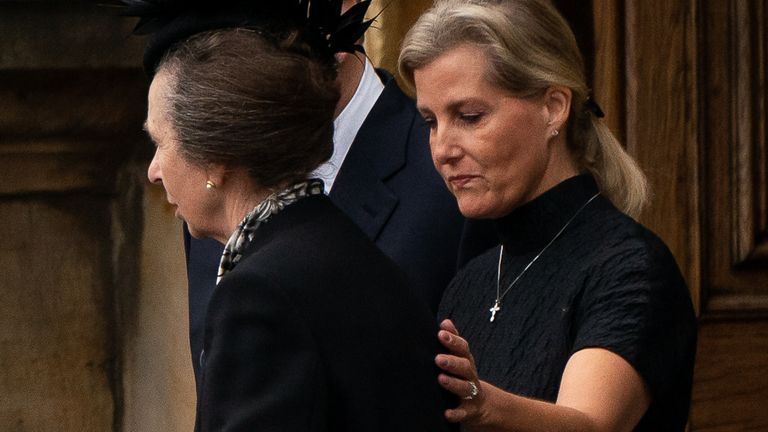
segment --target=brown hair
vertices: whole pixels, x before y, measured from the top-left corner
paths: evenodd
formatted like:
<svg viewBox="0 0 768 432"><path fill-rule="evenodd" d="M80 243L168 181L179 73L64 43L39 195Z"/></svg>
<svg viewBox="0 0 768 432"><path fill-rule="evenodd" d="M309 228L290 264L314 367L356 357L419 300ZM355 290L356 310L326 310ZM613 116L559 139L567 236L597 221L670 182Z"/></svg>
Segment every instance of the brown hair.
<svg viewBox="0 0 768 432"><path fill-rule="evenodd" d="M339 93L336 85L334 65L318 60L294 32L283 35L266 37L256 31L244 29L224 29L197 34L168 52L156 69L170 73L169 118L175 130L182 155L191 162L202 165L214 163L230 167L245 167L258 187L270 188L303 180L318 166L331 156L333 147L333 116Z"/></svg>
<svg viewBox="0 0 768 432"><path fill-rule="evenodd" d="M548 0L438 0L434 6L421 16L404 40L399 60L400 74L413 89L413 71L427 65L451 49L463 44L470 44L483 50L489 63L486 79L515 96L525 98L541 94L550 86L559 85L570 88L572 92L571 110L567 125L568 144L576 157L580 168L589 172L595 177L602 192L619 208L630 215L637 216L647 200L648 192L647 181L634 160L626 152L605 124L584 108L590 92L585 81L583 61L573 33L567 23Z"/></svg>

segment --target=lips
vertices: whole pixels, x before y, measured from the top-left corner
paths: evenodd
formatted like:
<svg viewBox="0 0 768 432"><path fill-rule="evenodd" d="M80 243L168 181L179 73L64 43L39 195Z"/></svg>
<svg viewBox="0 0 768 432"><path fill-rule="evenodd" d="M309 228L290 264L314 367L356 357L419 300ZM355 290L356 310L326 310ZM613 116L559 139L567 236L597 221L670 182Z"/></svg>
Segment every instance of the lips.
<svg viewBox="0 0 768 432"><path fill-rule="evenodd" d="M451 186L455 188L463 188L467 187L470 182L475 179L479 176L471 175L455 175L448 177L448 181Z"/></svg>

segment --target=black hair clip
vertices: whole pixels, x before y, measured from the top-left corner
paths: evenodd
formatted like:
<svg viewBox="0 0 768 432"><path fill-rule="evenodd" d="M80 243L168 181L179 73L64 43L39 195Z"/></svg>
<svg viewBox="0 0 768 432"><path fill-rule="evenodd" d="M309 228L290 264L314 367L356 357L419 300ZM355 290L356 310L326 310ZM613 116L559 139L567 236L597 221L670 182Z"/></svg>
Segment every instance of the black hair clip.
<svg viewBox="0 0 768 432"><path fill-rule="evenodd" d="M605 115L601 108L593 98L590 95L585 101L583 105L585 111L590 112L598 118L603 118Z"/></svg>

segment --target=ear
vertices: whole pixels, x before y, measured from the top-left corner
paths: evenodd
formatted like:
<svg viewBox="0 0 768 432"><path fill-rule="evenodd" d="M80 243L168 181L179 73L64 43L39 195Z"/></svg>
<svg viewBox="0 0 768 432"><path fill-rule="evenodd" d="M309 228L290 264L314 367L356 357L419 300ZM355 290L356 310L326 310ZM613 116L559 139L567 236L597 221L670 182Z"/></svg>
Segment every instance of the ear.
<svg viewBox="0 0 768 432"><path fill-rule="evenodd" d="M228 177L228 171L225 166L221 164L210 163L207 164L205 169L208 179L214 183L218 187L222 186L227 181Z"/></svg>
<svg viewBox="0 0 768 432"><path fill-rule="evenodd" d="M335 54L334 55L334 56L336 60L339 65L343 64L351 55L350 53L344 52L339 52Z"/></svg>
<svg viewBox="0 0 768 432"><path fill-rule="evenodd" d="M550 86L547 90L544 96L545 107L547 112L548 120L547 124L550 128L550 135L556 130L559 132L563 132L562 130L566 125L570 112L571 107L572 93L570 88L563 86Z"/></svg>

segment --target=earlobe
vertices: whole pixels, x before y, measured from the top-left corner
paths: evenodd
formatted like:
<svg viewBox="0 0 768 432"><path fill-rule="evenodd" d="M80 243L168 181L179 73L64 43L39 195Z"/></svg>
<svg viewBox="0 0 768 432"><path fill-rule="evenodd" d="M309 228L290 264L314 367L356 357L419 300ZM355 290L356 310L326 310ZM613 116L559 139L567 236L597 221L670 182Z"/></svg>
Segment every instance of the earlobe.
<svg viewBox="0 0 768 432"><path fill-rule="evenodd" d="M345 52L341 52L334 54L334 56L337 63L340 64L344 63L350 55L349 53Z"/></svg>
<svg viewBox="0 0 768 432"><path fill-rule="evenodd" d="M214 188L220 187L225 181L226 174L226 170L223 165L215 164L209 164L206 168L206 174L207 178L206 187L210 190Z"/></svg>

